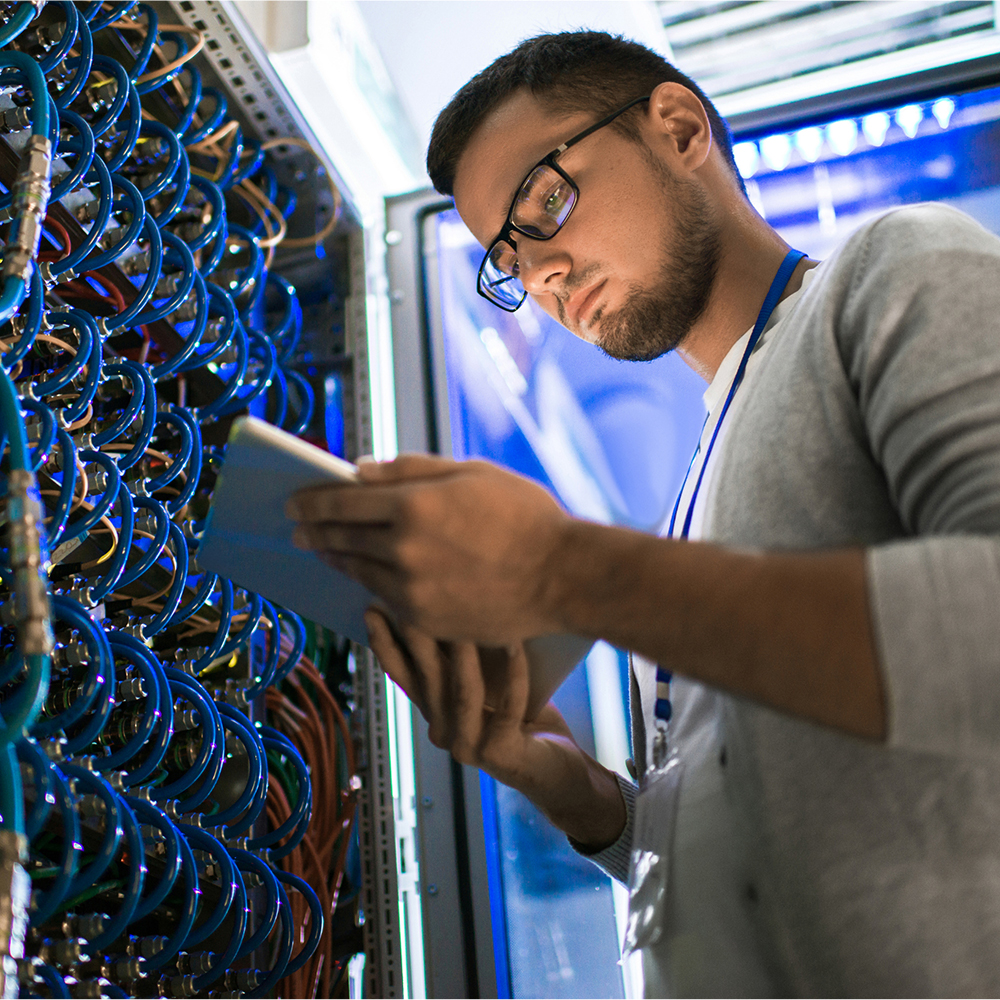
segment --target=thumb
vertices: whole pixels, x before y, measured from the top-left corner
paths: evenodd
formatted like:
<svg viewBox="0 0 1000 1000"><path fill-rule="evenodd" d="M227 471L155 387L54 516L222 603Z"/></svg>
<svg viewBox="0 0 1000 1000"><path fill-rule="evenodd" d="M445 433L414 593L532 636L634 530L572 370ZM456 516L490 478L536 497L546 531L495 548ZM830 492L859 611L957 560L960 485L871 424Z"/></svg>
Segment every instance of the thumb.
<svg viewBox="0 0 1000 1000"><path fill-rule="evenodd" d="M404 454L390 461L380 462L369 460L363 460L358 462L358 476L360 481L366 483L392 483L415 479L431 478L454 473L459 464L454 460L427 454Z"/></svg>

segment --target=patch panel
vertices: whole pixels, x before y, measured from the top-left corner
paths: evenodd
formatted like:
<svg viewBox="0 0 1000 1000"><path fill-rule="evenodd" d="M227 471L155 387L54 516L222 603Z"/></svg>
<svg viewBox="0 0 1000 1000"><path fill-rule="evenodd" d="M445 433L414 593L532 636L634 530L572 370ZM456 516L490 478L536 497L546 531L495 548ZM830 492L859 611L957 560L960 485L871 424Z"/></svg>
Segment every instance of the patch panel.
<svg viewBox="0 0 1000 1000"><path fill-rule="evenodd" d="M330 408L356 391L346 339L351 249L337 180L288 112L289 134L279 134L242 91L238 103L210 57L214 50L192 4L177 18L169 3L0 3L0 210L6 223L0 291L0 431L5 530L0 566L0 991L6 997L345 996L349 959L361 951L360 870L355 822L360 784L351 715L351 651L337 637L198 567L198 545L233 417L247 412L342 451L328 433Z"/></svg>

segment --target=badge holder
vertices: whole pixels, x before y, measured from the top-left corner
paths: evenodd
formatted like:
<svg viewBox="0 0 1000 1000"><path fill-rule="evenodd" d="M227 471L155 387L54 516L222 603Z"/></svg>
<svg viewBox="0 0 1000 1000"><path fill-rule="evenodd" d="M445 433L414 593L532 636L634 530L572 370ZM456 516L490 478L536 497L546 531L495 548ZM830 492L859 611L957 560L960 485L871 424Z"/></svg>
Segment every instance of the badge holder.
<svg viewBox="0 0 1000 1000"><path fill-rule="evenodd" d="M653 760L643 777L636 805L629 883L629 912L623 948L625 955L654 944L661 939L666 929L673 886L672 871L673 844L684 765L677 754L668 747L667 724L670 714L669 689L670 673L657 668L657 727L653 748Z"/></svg>

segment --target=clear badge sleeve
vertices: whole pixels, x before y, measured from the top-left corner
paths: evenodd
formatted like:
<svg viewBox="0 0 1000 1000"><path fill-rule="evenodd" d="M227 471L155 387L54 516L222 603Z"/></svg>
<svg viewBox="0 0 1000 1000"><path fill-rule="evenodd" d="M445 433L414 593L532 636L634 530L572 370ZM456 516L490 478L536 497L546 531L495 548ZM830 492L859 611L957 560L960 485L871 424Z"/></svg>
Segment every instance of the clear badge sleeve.
<svg viewBox="0 0 1000 1000"><path fill-rule="evenodd" d="M629 880L629 912L624 944L626 954L656 943L663 936L669 912L670 894L672 890L671 869L672 849L683 770L682 761L673 753L661 764L651 767L645 777L637 799Z"/></svg>

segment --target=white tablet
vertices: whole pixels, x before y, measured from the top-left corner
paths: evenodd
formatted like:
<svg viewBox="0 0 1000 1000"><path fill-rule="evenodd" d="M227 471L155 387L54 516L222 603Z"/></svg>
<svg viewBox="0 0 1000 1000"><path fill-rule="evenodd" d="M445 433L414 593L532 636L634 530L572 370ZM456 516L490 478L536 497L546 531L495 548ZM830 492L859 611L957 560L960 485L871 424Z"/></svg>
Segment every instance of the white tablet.
<svg viewBox="0 0 1000 1000"><path fill-rule="evenodd" d="M197 559L199 567L231 579L234 583L361 644L368 644L363 618L366 608L382 603L362 585L329 566L312 553L297 549L291 541L295 525L285 516L285 504L298 489L332 481L356 481L357 467L254 417L244 417L234 422ZM593 642L574 635L554 635L529 639L525 645L531 671L531 685L527 718L533 718L589 650ZM488 674L493 673L494 658L488 655L483 660Z"/></svg>

